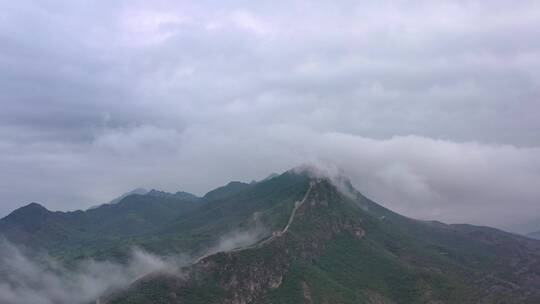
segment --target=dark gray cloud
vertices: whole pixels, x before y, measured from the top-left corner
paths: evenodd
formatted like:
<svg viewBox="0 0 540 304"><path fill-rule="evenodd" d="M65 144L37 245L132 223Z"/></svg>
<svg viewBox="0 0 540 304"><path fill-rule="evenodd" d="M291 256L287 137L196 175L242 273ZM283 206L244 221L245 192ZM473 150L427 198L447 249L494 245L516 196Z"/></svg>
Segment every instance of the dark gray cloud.
<svg viewBox="0 0 540 304"><path fill-rule="evenodd" d="M388 1L366 2L349 1L285 2L201 1L193 2L159 1L149 4L143 1L25 1L2 3L0 13L0 215L28 201L39 201L54 209L75 209L106 201L122 192L139 186L202 192L232 179L250 180L306 162L338 165L346 170L360 190L391 208L412 216L516 228L517 223L538 215L540 168L540 119L540 25L540 4L536 1L489 1Z"/></svg>

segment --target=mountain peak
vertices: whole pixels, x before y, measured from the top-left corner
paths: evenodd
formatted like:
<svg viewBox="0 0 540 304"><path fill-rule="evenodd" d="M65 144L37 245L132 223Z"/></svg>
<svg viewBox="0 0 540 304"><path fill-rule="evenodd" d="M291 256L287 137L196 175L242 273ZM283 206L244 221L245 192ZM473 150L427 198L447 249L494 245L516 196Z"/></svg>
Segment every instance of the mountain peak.
<svg viewBox="0 0 540 304"><path fill-rule="evenodd" d="M143 188L137 188L125 193L114 199L109 202L109 204L115 204L119 202L126 197L130 195L137 194L143 195L144 194L148 193L149 191Z"/></svg>
<svg viewBox="0 0 540 304"><path fill-rule="evenodd" d="M17 209L7 216L18 215L23 214L27 215L28 214L38 214L51 212L49 210L39 203L33 202Z"/></svg>
<svg viewBox="0 0 540 304"><path fill-rule="evenodd" d="M303 165L268 180L252 184L233 182L209 192L198 204L171 197L190 195L181 191L162 198L147 195L131 195L123 203L89 212L51 212L35 202L13 212L8 219L0 220L0 231L7 239L77 258L97 247L100 256L115 258L119 255L118 247L134 237L141 246L160 252L189 252L194 262L182 267L179 272L146 274L118 292L105 295L101 303L254 303L412 303L420 302L444 303L492 303L497 299L516 299L507 303L539 303L540 242L486 228L467 225L449 225L410 219L393 212L362 196L339 170ZM157 195L164 193L154 190Z"/></svg>
<svg viewBox="0 0 540 304"><path fill-rule="evenodd" d="M215 200L219 198L224 198L228 196L233 195L245 189L251 185L249 184L237 181L232 181L225 185L226 186L219 187L205 194L203 198L206 200Z"/></svg>
<svg viewBox="0 0 540 304"><path fill-rule="evenodd" d="M327 244L337 237L345 235L350 236L355 240L361 240L365 233L361 225L362 221L360 217L354 217L359 211L351 205L344 203L338 190L327 178L312 178L303 188L301 195L287 214L287 219L282 227L272 232L271 236L251 245L223 251L201 257L190 266L183 268L183 276L177 277L154 273L137 281L128 289L112 296L106 303L129 302L132 294L146 302L151 302L151 299L144 299L148 285L165 283L166 295L173 294L174 299L166 299L171 303L190 302L184 296L190 293L197 294L202 291L201 287L216 279L219 287L215 287L223 301L207 300L207 303L261 303L260 298L266 290L278 289L285 282L284 277L293 269L293 265L309 263L324 254ZM217 297L212 291L208 297ZM266 258L261 262L261 255Z"/></svg>
<svg viewBox="0 0 540 304"><path fill-rule="evenodd" d="M150 196L159 197L169 197L173 195L174 194L170 193L160 190L155 189L151 189L146 195Z"/></svg>
<svg viewBox="0 0 540 304"><path fill-rule="evenodd" d="M24 227L24 229L30 232L34 232L41 227L42 223L46 222L50 215L54 214L39 203L32 202L32 203L17 209L1 220L5 223L10 223Z"/></svg>
<svg viewBox="0 0 540 304"><path fill-rule="evenodd" d="M335 166L323 166L307 164L303 164L286 171L294 174L303 175L313 178L323 179L325 178L331 180L344 180L348 181L349 180L346 176L344 171L342 169Z"/></svg>
<svg viewBox="0 0 540 304"><path fill-rule="evenodd" d="M186 201L190 201L192 202L199 201L201 198L191 193L183 191L178 191L175 193L171 193L159 190L153 189L146 194L146 195L155 197L166 198L174 198Z"/></svg>
<svg viewBox="0 0 540 304"><path fill-rule="evenodd" d="M27 205L22 207L23 208L34 208L47 209L42 205L40 204L35 202L32 202Z"/></svg>

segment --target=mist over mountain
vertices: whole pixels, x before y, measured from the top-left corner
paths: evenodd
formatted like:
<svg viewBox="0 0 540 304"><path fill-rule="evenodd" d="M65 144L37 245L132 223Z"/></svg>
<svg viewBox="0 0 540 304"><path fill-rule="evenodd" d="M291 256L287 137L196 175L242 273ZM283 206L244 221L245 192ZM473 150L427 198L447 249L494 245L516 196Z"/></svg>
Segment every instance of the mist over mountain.
<svg viewBox="0 0 540 304"><path fill-rule="evenodd" d="M157 271L164 272L173 271L187 262L184 257L158 257L139 250L134 249L129 255L129 259L123 264L105 261L98 261L90 259L86 259L73 264L68 267L57 260L43 253L36 254L23 247L16 246L2 239L0 243L0 271L2 275L0 282L0 302L8 304L45 304L66 303L79 304L93 303L98 298L109 291L118 289L126 286L131 282L142 275Z"/></svg>
<svg viewBox="0 0 540 304"><path fill-rule="evenodd" d="M143 188L137 188L135 189L125 193L114 199L109 202L109 204L114 204L119 202L124 198L130 195L137 194L147 194L149 191Z"/></svg>
<svg viewBox="0 0 540 304"><path fill-rule="evenodd" d="M271 172L281 172L304 162L328 164L345 169L353 184L368 196L407 216L456 223L474 223L522 233L535 232L522 224L538 218L538 198L540 194L539 112L540 44L536 43L540 18L537 0L476 2L445 0L435 2L387 0L373 2L335 1L290 1L277 3L172 1L148 2L70 2L3 1L0 31L0 88L0 169L0 217L29 202L37 202L52 210L76 210L107 202L130 188L142 186L173 193L179 190L202 196L209 190L232 181L261 180Z"/></svg>
<svg viewBox="0 0 540 304"><path fill-rule="evenodd" d="M540 231L535 231L537 232L532 232L527 234L527 236L531 237L532 238L539 239L540 241Z"/></svg>
<svg viewBox="0 0 540 304"><path fill-rule="evenodd" d="M119 202L124 198L130 195L135 194L147 194L149 191L143 188L137 188L118 196L118 197L111 200L108 204L115 204ZM97 206L92 206L87 209L93 209L98 207L101 205L95 205Z"/></svg>
<svg viewBox="0 0 540 304"><path fill-rule="evenodd" d="M86 303L98 300L102 303L306 303L415 303L419 301L447 303L536 303L540 298L540 241L485 227L466 225L449 225L439 222L417 220L402 216L370 200L355 189L349 180L338 170L301 166L251 184L231 182L195 200L193 196L153 190L144 195L132 194L115 204L107 204L86 211L53 212L36 203L17 209L0 221L0 234L10 243L4 243L0 266L7 275L0 282L1 299L8 304L18 304L39 298L42 303Z"/></svg>
<svg viewBox="0 0 540 304"><path fill-rule="evenodd" d="M202 1L0 0L0 304L425 304L540 304L540 0L509 1L417 0L350 1L346 0Z"/></svg>

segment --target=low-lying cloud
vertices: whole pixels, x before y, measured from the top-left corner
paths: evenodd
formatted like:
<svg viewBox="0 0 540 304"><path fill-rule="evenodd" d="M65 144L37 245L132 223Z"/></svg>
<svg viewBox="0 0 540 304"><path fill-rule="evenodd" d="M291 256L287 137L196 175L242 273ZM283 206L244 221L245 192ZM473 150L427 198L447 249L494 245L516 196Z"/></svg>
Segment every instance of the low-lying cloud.
<svg viewBox="0 0 540 304"><path fill-rule="evenodd" d="M270 231L260 219L260 215L257 211L251 217L248 225L249 227L234 229L220 236L216 243L205 250L203 255L197 258L195 262L199 261L205 257L220 252L224 252L247 247L256 243L270 234Z"/></svg>
<svg viewBox="0 0 540 304"><path fill-rule="evenodd" d="M2 1L0 15L0 217L33 200L55 210L70 210L102 203L136 187L191 191L200 194L234 179L249 181L305 163L323 163L342 168L358 189L381 204L410 216L489 225L527 231L521 223L540 214L539 206L540 88L540 8L537 0L454 1L274 1L270 2L142 1Z"/></svg>
<svg viewBox="0 0 540 304"><path fill-rule="evenodd" d="M418 136L398 136L387 139L376 139L338 132L323 132L293 125L282 124L248 128L233 131L191 127L182 132L161 129L154 126L144 126L112 131L81 150L65 145L47 145L47 155L40 151L22 151L10 158L11 164L17 164L19 171L0 172L2 179L19 186L21 201L39 201L52 209L71 209L76 206L85 207L100 201L108 201L119 193L137 186L175 191L180 190L191 191L199 194L233 180L249 181L262 179L272 172L282 172L304 163L340 168L357 189L380 204L411 217L487 225L524 232L530 229L522 223L535 220L540 211L540 149L474 142L458 142ZM53 183L42 183L42 179L58 181ZM26 172L33 170L37 174L28 176ZM42 200L43 196L57 199ZM64 155L61 159L50 155ZM122 146L117 142L130 142ZM33 184L31 188L23 188L28 184ZM113 136L118 140L108 140Z"/></svg>
<svg viewBox="0 0 540 304"><path fill-rule="evenodd" d="M85 304L92 303L101 295L124 287L140 276L157 271L173 271L185 262L181 259L175 258L161 258L140 250L133 250L130 258L126 264L119 264L110 262L90 260L83 261L72 267L67 267L56 260L44 254L40 255L31 254L27 251L3 240L0 244L0 302L6 304Z"/></svg>

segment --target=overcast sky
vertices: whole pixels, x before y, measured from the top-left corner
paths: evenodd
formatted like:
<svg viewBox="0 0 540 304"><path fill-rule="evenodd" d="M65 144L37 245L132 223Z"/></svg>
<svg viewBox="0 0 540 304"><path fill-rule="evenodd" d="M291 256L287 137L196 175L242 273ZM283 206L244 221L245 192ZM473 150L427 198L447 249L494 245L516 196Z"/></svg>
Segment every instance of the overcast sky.
<svg viewBox="0 0 540 304"><path fill-rule="evenodd" d="M53 210L74 210L107 201L136 187L157 188L169 191L185 190L199 194L232 180L249 181L305 163L342 168L361 192L387 207L412 217L488 225L522 231L533 229L529 223L540 218L540 1L83 1L0 1L0 217L33 200Z"/></svg>

